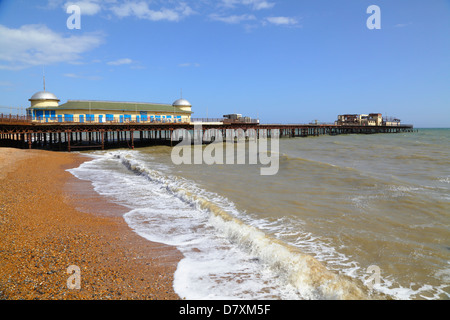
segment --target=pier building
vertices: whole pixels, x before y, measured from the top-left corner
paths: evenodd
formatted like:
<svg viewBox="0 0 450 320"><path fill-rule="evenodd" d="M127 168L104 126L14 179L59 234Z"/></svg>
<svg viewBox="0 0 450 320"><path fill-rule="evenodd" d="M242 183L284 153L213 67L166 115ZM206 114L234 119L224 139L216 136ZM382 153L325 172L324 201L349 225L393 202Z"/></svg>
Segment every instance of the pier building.
<svg viewBox="0 0 450 320"><path fill-rule="evenodd" d="M69 100L63 104L59 104L59 100L54 94L44 90L36 93L29 99L31 105L27 110L27 115L31 118L32 122L59 123L65 122L78 123L126 123L130 122L137 123L191 123L192 107L189 101L185 99L178 99L171 104L155 103L131 102L107 101L85 100Z"/></svg>
<svg viewBox="0 0 450 320"><path fill-rule="evenodd" d="M369 114L348 114L338 115L338 119L335 123L338 125L349 125L372 126L376 126L389 125L387 126L393 125L391 122L387 123L387 121L383 121L382 113L371 113ZM399 123L401 121L397 119ZM400 125L398 123L394 125Z"/></svg>

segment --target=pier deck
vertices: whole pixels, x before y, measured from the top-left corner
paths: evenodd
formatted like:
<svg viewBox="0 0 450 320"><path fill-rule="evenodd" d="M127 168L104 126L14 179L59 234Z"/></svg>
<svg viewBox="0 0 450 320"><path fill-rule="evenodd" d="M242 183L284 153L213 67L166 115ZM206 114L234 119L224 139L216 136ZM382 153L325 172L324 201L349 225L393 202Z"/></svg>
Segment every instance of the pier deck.
<svg viewBox="0 0 450 320"><path fill-rule="evenodd" d="M0 146L23 148L31 148L65 151L99 149L106 149L124 147L130 148L153 145L175 145L179 140L174 138L174 133L178 129L184 129L192 132L201 130L202 138L206 131L218 130L225 138L230 129L247 131L251 129L258 138L261 134L271 138L273 130L279 130L279 137L304 137L325 135L390 133L409 132L414 130L412 125L384 126L371 126L324 124L269 124L247 123L228 123L224 124L210 123L195 124L191 123L74 123L67 122L59 123L36 123L24 116L0 116Z"/></svg>

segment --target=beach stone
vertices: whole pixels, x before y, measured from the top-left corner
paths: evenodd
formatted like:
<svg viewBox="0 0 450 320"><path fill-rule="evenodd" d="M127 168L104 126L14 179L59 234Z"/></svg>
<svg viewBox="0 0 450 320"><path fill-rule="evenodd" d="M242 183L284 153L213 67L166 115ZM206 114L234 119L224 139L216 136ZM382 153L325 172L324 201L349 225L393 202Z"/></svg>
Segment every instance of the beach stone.
<svg viewBox="0 0 450 320"><path fill-rule="evenodd" d="M173 276L178 262L182 257L181 253L172 247L155 244L137 235L127 226L119 212L125 213L126 209L107 201L96 193L90 184L78 180L65 170L76 166L89 159L79 154L59 153L36 150L16 150L5 152L5 148L0 148L0 160L13 156L13 161L0 161L0 165L8 164L7 172L2 170L0 177L0 265L0 299L28 300L39 299L152 299L180 299L173 289ZM71 275L67 273L67 268L73 264L80 268L81 286L80 290L72 290L67 287L67 280ZM76 204L83 201L83 211L78 210ZM89 201L97 204L92 210L89 206ZM100 213L98 203L104 203ZM83 193L78 193L76 188L83 189ZM88 193L90 199L83 198Z"/></svg>

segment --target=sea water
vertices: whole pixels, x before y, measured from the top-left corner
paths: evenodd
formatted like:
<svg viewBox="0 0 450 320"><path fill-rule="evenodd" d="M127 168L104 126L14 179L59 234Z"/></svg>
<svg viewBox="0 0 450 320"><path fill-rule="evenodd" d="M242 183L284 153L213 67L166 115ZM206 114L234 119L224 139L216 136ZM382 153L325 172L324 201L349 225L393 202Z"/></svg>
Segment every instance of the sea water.
<svg viewBox="0 0 450 320"><path fill-rule="evenodd" d="M412 133L325 136L280 139L279 170L275 176L261 176L259 164L175 165L171 159L171 147L159 146L130 150L126 149L87 153L93 159L70 171L78 178L91 181L96 191L129 208L123 218L134 231L146 239L178 247L184 257L179 263L174 278L174 289L180 297L188 299L449 299L450 290L450 129L422 129Z"/></svg>

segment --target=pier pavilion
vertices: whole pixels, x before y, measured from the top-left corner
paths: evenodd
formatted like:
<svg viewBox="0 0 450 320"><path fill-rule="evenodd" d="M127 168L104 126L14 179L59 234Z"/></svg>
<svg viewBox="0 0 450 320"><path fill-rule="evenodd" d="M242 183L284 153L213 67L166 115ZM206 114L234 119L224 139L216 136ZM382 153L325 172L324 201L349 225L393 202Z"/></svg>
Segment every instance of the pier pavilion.
<svg viewBox="0 0 450 320"><path fill-rule="evenodd" d="M60 105L59 100L54 94L44 90L36 93L29 100L32 104L27 110L27 115L31 118L32 122L43 123L61 123L65 122L76 123L127 123L131 122L136 123L189 123L192 115L191 104L186 99L179 99L171 104L132 102L81 100L69 100L65 103Z"/></svg>

